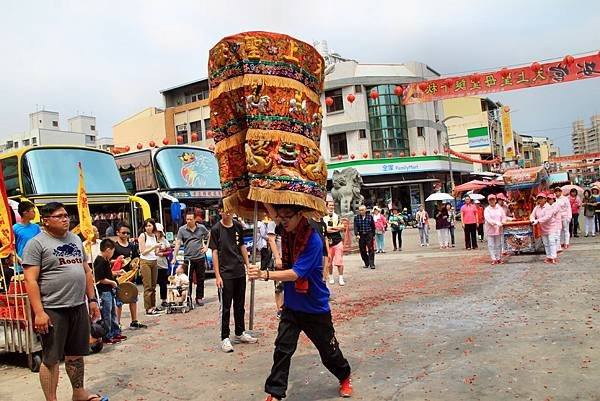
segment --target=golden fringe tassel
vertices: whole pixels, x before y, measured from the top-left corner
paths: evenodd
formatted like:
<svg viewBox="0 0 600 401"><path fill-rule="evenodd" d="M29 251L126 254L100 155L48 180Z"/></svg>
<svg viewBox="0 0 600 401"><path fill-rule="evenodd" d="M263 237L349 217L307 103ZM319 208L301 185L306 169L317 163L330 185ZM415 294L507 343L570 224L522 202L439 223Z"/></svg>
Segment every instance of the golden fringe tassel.
<svg viewBox="0 0 600 401"><path fill-rule="evenodd" d="M229 137L222 140L215 144L215 152L224 152L229 149L240 144L241 143L245 142L246 136L246 131L248 130L244 130L234 135Z"/></svg>
<svg viewBox="0 0 600 401"><path fill-rule="evenodd" d="M277 190L251 187L248 194L248 199L260 202L274 204L301 205L311 209L313 209L323 214L327 213L325 200L308 194L294 192L287 190Z"/></svg>
<svg viewBox="0 0 600 401"><path fill-rule="evenodd" d="M212 102L224 93L230 92L244 86L250 86L254 84L270 87L287 88L291 88L304 94L312 101L317 104L320 104L320 97L312 90L303 84L293 79L285 77L272 76L255 74L246 74L244 75L235 77L222 82L218 87L211 90L209 96L209 100Z"/></svg>
<svg viewBox="0 0 600 401"><path fill-rule="evenodd" d="M278 130L271 130L249 129L247 133L246 140L253 140L280 141L297 144L317 150L320 150L319 145L312 140L302 135Z"/></svg>

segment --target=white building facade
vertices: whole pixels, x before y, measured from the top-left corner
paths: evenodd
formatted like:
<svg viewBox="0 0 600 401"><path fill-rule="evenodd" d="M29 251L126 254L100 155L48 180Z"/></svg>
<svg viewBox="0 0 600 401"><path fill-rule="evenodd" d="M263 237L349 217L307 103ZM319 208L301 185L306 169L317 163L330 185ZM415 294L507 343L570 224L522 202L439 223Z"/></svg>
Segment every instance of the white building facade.
<svg viewBox="0 0 600 401"><path fill-rule="evenodd" d="M108 151L113 146L113 142L112 138L98 138L98 134L96 128L96 118L92 116L79 115L68 119L69 130L60 130L60 116L58 112L42 110L29 114L29 130L25 132L10 135L1 146L3 151L9 151L29 146L52 145L67 145L97 147Z"/></svg>
<svg viewBox="0 0 600 401"><path fill-rule="evenodd" d="M350 166L358 170L363 180L363 194L368 204L406 208L414 212L429 194L438 190L450 191L450 179L448 158L443 154L447 141L447 135L442 121L444 117L441 104L434 102L404 106L395 91L398 85L435 78L440 75L425 64L414 62L403 64L360 64L355 61L343 61L330 65L325 80L325 92L321 100L326 110L324 114L321 142L322 153L328 165L328 179L332 178L334 172ZM472 172L472 164L453 157L452 164L455 181L460 183L460 174Z"/></svg>

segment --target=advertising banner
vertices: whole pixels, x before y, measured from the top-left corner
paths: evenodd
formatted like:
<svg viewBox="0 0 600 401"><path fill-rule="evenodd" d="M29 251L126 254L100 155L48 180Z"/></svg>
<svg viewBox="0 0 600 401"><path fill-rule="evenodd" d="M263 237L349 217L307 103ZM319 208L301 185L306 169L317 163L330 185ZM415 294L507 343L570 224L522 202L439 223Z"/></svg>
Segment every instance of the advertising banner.
<svg viewBox="0 0 600 401"><path fill-rule="evenodd" d="M501 110L501 120L503 144L503 159L506 161L510 160L514 160L516 154L515 150L514 137L511 123L510 110L509 106L503 106Z"/></svg>
<svg viewBox="0 0 600 401"><path fill-rule="evenodd" d="M488 128L486 127L481 127L477 128L472 128L467 130L469 148L485 147L490 145L490 141L489 137Z"/></svg>
<svg viewBox="0 0 600 401"><path fill-rule="evenodd" d="M536 62L530 65L513 68L504 68L500 70L455 77L450 77L412 83L403 86L402 96L404 104L424 103L451 98L482 95L489 93L500 92L579 80L600 77L600 54L596 54L579 57L567 56L561 60L541 64Z"/></svg>

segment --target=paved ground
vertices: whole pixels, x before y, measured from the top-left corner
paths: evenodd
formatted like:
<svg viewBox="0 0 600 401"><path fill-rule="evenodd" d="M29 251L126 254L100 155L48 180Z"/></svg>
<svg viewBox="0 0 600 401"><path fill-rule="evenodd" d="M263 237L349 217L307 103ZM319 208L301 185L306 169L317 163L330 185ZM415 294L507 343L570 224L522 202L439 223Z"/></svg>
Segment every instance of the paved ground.
<svg viewBox="0 0 600 401"><path fill-rule="evenodd" d="M600 400L598 377L600 373L597 322L600 318L598 238L578 238L556 267L543 264L539 255L513 257L508 264L496 267L489 266L486 250L466 251L461 247L442 251L435 247L421 248L416 246L416 229L405 231L405 251L378 255L376 271L362 269L358 255L347 256L346 287L333 286L332 309L341 346L352 366L356 400ZM218 308L213 281L208 280L208 305L185 315L169 315L148 319L150 329L124 332L131 337L124 343L108 347L100 353L87 358L87 384L90 389L109 394L112 400L193 400L262 401L264 380L270 368L272 348L277 323L272 304L272 283L258 282L255 332L260 338L258 345L237 345L233 354L222 354L218 348ZM292 363L288 401L337 400L337 382L320 364L318 354L304 336ZM21 366L10 355L0 355L0 400L42 400L37 377ZM68 380L61 367L60 400L70 400Z"/></svg>

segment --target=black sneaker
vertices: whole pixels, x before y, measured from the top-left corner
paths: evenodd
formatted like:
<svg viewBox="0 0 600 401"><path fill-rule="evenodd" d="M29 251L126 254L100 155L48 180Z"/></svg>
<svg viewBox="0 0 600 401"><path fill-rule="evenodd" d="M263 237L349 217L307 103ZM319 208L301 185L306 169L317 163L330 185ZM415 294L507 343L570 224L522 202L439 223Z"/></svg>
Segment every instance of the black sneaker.
<svg viewBox="0 0 600 401"><path fill-rule="evenodd" d="M169 306L168 302L164 301L161 303L161 307L165 308Z"/></svg>
<svg viewBox="0 0 600 401"><path fill-rule="evenodd" d="M197 298L196 301L196 305L199 306L204 306L204 300L200 298Z"/></svg>
<svg viewBox="0 0 600 401"><path fill-rule="evenodd" d="M375 265L371 265L370 267L371 269L375 269L376 268Z"/></svg>
<svg viewBox="0 0 600 401"><path fill-rule="evenodd" d="M370 267L366 265L363 266L364 269L368 269Z"/></svg>
<svg viewBox="0 0 600 401"><path fill-rule="evenodd" d="M135 320L130 323L130 328L134 328L136 329L143 328L147 328L148 326L141 323L137 320Z"/></svg>

